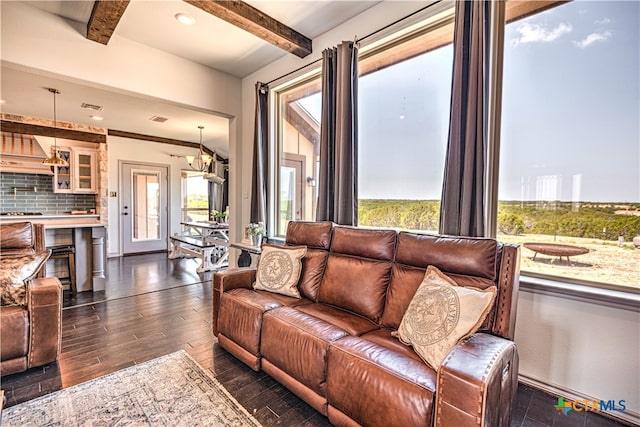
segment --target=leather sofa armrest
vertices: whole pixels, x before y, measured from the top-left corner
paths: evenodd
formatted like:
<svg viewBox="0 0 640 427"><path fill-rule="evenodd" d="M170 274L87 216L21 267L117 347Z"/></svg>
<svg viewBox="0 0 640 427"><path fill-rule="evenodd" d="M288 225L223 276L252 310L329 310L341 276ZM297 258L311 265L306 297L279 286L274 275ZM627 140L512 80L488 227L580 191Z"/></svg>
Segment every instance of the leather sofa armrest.
<svg viewBox="0 0 640 427"><path fill-rule="evenodd" d="M212 316L212 329L215 336L218 336L217 320L219 309L221 296L226 291L237 288L246 288L251 289L254 282L255 282L257 269L254 267L250 267L246 268L236 268L214 273L213 278L213 296L212 301L213 305Z"/></svg>
<svg viewBox="0 0 640 427"><path fill-rule="evenodd" d="M510 426L517 387L519 359L515 343L500 337L482 333L477 333L457 345L447 356L438 371L436 394L436 415L435 426Z"/></svg>
<svg viewBox="0 0 640 427"><path fill-rule="evenodd" d="M62 286L59 279L52 277L34 279L27 284L27 308L29 315L29 346L27 364L28 368L39 366L56 361L60 354L62 332L61 334Z"/></svg>

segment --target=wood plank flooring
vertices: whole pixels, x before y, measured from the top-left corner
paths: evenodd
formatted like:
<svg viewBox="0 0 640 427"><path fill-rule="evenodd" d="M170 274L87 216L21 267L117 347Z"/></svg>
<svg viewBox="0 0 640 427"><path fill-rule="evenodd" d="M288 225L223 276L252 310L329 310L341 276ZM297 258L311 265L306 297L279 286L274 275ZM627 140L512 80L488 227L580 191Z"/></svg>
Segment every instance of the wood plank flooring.
<svg viewBox="0 0 640 427"><path fill-rule="evenodd" d="M1 378L0 385L6 396L6 407L122 369L181 349L185 350L206 369L210 370L230 393L265 426L329 426L328 420L295 396L265 373L256 373L222 349L211 332L211 300L212 286L210 280L193 284L183 284L195 278L188 274L175 276L173 280L163 280L168 289L151 291L139 286L148 293L63 309L63 332L61 357L58 363ZM610 426L625 425L592 413L571 411L566 417L552 408L558 399L539 391L520 384L512 426ZM112 273L112 268L121 269L123 260L109 262L110 281L127 276L133 281L143 281L151 260L155 260L161 270L174 268L163 264L173 262L166 260L166 254L140 256L140 274L134 273L137 256L123 261L131 264L132 273Z"/></svg>

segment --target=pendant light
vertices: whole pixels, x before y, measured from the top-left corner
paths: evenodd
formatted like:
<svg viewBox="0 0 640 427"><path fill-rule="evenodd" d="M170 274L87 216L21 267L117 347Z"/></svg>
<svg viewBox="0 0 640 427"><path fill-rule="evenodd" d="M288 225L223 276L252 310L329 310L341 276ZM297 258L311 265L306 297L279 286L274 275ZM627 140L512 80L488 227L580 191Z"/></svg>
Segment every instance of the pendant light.
<svg viewBox="0 0 640 427"><path fill-rule="evenodd" d="M189 165L193 170L201 172L205 172L208 168L212 160L211 156L203 153L202 138L202 132L204 128L203 126L197 126L200 131L200 137L199 152L197 156L193 156L189 155L185 157Z"/></svg>
<svg viewBox="0 0 640 427"><path fill-rule="evenodd" d="M204 178L213 183L222 185L225 181L225 177L217 175L217 156L215 152L214 151L213 158L213 167L211 168L212 172L204 174Z"/></svg>
<svg viewBox="0 0 640 427"><path fill-rule="evenodd" d="M51 149L51 156L43 161L43 164L50 166L69 166L68 162L60 157L57 147L57 139L55 136L55 132L57 128L56 103L56 95L61 93L60 91L54 88L46 88L49 92L53 94L53 113L54 141L54 145Z"/></svg>

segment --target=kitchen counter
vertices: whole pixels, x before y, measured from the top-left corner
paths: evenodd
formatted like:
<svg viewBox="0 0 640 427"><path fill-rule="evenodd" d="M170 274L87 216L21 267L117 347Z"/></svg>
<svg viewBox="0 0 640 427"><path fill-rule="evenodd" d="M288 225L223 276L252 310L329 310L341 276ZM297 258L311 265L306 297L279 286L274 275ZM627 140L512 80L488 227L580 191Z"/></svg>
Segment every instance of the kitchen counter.
<svg viewBox="0 0 640 427"><path fill-rule="evenodd" d="M65 214L61 215L12 215L0 216L0 222L5 223L20 222L27 221L38 224L43 224L46 229L65 228L105 227L107 226L100 221L100 216L95 214L91 215L78 215Z"/></svg>

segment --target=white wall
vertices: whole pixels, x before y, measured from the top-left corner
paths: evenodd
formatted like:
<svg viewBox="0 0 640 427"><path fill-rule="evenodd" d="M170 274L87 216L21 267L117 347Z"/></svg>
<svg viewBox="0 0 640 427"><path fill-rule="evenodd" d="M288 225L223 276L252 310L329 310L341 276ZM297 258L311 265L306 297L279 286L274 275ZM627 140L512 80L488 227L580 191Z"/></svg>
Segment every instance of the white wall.
<svg viewBox="0 0 640 427"><path fill-rule="evenodd" d="M519 296L515 339L521 359L520 374L557 388L570 390L589 397L606 400L626 400L627 410L640 414L640 313L572 299L568 297L544 295L522 290Z"/></svg>
<svg viewBox="0 0 640 427"><path fill-rule="evenodd" d="M640 412L640 373L640 321L638 313L557 297L534 294L520 291L516 335L520 356L520 372L536 381L599 399L626 399L629 411ZM269 65L242 80L242 110L243 118L242 137L238 142L236 153L241 163L241 182L238 197L242 199L240 221L246 223L249 219L250 204L248 198L251 188L253 121L255 102L255 85L256 81L267 82L293 70L320 57L323 49L336 45L343 40L353 40L354 36L366 35L423 6L423 2L383 2L313 41L313 53L306 59L300 60L289 55Z"/></svg>

